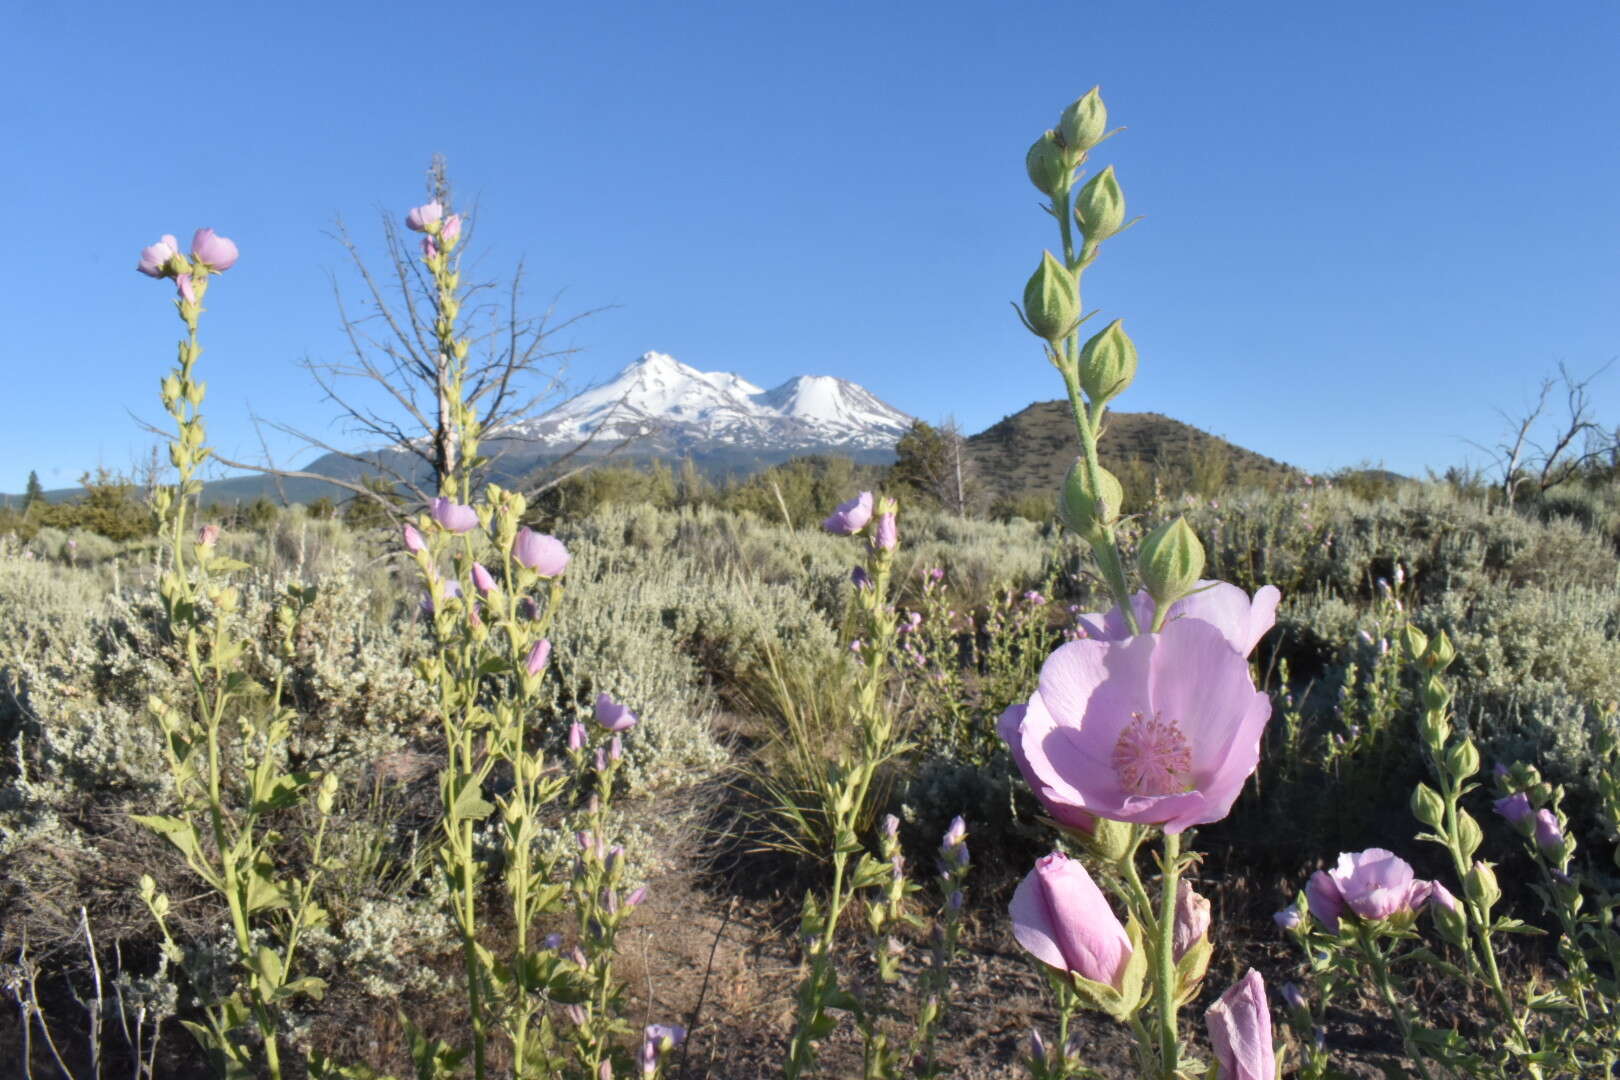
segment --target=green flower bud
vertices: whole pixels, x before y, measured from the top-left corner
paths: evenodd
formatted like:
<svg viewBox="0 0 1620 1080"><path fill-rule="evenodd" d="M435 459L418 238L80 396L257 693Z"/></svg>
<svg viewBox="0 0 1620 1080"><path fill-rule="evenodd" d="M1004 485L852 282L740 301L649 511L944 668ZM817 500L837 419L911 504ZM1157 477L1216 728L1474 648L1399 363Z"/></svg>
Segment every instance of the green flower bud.
<svg viewBox="0 0 1620 1080"><path fill-rule="evenodd" d="M1111 864L1120 863L1130 851L1131 825L1103 818L1098 818L1090 835L1085 838L1085 846L1099 858Z"/></svg>
<svg viewBox="0 0 1620 1080"><path fill-rule="evenodd" d="M1450 691L1439 678L1431 676L1426 682L1423 691L1425 707L1431 710L1438 711L1444 709L1450 702L1452 695Z"/></svg>
<svg viewBox="0 0 1620 1080"><path fill-rule="evenodd" d="M1099 242L1107 239L1121 231L1124 222L1125 200L1114 171L1114 167L1110 165L1087 182L1081 189L1075 201L1074 212L1077 223L1088 241Z"/></svg>
<svg viewBox="0 0 1620 1080"><path fill-rule="evenodd" d="M1026 170L1033 185L1045 195L1052 196L1059 190L1067 187L1072 180L1073 164L1058 140L1055 132L1048 130L1033 143L1026 155Z"/></svg>
<svg viewBox="0 0 1620 1080"><path fill-rule="evenodd" d="M1411 808L1416 819L1433 828L1438 828L1444 817L1444 803L1440 795L1426 784L1420 782L1414 790L1411 800Z"/></svg>
<svg viewBox="0 0 1620 1080"><path fill-rule="evenodd" d="M1465 737L1452 745L1447 751L1445 758L1446 767L1452 776L1460 780L1468 778L1479 771L1480 755L1472 740Z"/></svg>
<svg viewBox="0 0 1620 1080"><path fill-rule="evenodd" d="M1453 661L1456 656L1456 651L1446 634L1442 631L1435 636L1430 642L1422 657L1422 662L1433 671L1438 672L1445 670Z"/></svg>
<svg viewBox="0 0 1620 1080"><path fill-rule="evenodd" d="M1025 286L1023 315L1027 326L1038 336L1052 342L1057 342L1071 333L1079 318L1079 304L1075 279L1068 269L1048 251L1044 253L1040 265Z"/></svg>
<svg viewBox="0 0 1620 1080"><path fill-rule="evenodd" d="M1483 911L1488 912L1500 898L1501 894L1495 874L1489 864L1475 861L1465 880L1465 890L1469 899L1480 905Z"/></svg>
<svg viewBox="0 0 1620 1080"><path fill-rule="evenodd" d="M1403 650L1408 659L1415 662L1422 657L1428 646L1428 638L1426 634L1415 626L1409 624L1401 631L1400 640Z"/></svg>
<svg viewBox="0 0 1620 1080"><path fill-rule="evenodd" d="M1457 817L1457 835L1460 848L1464 858L1471 858L1483 843L1483 832L1481 827L1473 817L1465 811L1459 809Z"/></svg>
<svg viewBox="0 0 1620 1080"><path fill-rule="evenodd" d="M1123 489L1116 477L1099 466L1098 473L1101 479L1100 491L1092 489L1091 472L1083 458L1077 458L1067 474L1059 504L1059 515L1064 524L1072 531L1089 542L1102 539L1106 527L1119 519L1123 501Z"/></svg>
<svg viewBox="0 0 1620 1080"><path fill-rule="evenodd" d="M1205 564L1205 554L1202 544L1185 519L1178 517L1175 521L1159 526L1142 541L1138 556L1138 570L1145 586L1161 611L1188 594L1202 576Z"/></svg>
<svg viewBox="0 0 1620 1080"><path fill-rule="evenodd" d="M1077 153L1083 153L1101 142L1106 132L1107 120L1107 110L1100 96L1100 87L1094 87L1066 108L1060 118L1058 131L1066 147Z"/></svg>
<svg viewBox="0 0 1620 1080"><path fill-rule="evenodd" d="M1134 344L1122 328L1122 320L1116 319L1086 342L1082 349L1080 363L1081 384L1088 398L1094 402L1107 402L1125 390L1133 381L1138 365L1138 354Z"/></svg>

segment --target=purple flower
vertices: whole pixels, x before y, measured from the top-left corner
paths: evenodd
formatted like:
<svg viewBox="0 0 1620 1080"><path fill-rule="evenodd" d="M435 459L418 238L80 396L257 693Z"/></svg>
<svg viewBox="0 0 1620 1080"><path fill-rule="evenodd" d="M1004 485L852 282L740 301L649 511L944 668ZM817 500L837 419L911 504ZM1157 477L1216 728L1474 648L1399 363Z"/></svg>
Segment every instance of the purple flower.
<svg viewBox="0 0 1620 1080"><path fill-rule="evenodd" d="M570 726L568 736L567 746L570 751L580 751L585 747L587 740L586 728L579 721L574 721Z"/></svg>
<svg viewBox="0 0 1620 1080"><path fill-rule="evenodd" d="M1505 819L1513 826L1518 827L1535 812L1526 793L1519 792L1494 801L1493 806L1494 811Z"/></svg>
<svg viewBox="0 0 1620 1080"><path fill-rule="evenodd" d="M547 665L551 651L551 644L548 639L542 638L535 642L528 653L525 664L525 671L531 676L538 675Z"/></svg>
<svg viewBox="0 0 1620 1080"><path fill-rule="evenodd" d="M1211 580L1200 580L1192 593L1171 605L1165 621L1166 629L1177 620L1193 619L1205 621L1217 627L1236 650L1247 657L1274 623L1280 592L1275 586L1263 586L1251 598L1235 585ZM1104 614L1080 614L1076 619L1089 638L1102 641L1119 641L1129 637L1129 630L1118 607ZM1132 604L1139 625L1144 632L1151 626L1155 603L1144 589L1135 594Z"/></svg>
<svg viewBox="0 0 1620 1080"><path fill-rule="evenodd" d="M1211 906L1209 900L1195 891L1184 878L1178 883L1177 904L1173 929L1173 957L1178 963L1195 944L1207 937L1211 924Z"/></svg>
<svg viewBox="0 0 1620 1080"><path fill-rule="evenodd" d="M456 503L446 497L438 497L431 502L431 518L443 528L453 533L463 534L478 526L479 522L477 511L472 507Z"/></svg>
<svg viewBox="0 0 1620 1080"><path fill-rule="evenodd" d="M1131 938L1082 864L1056 852L1039 859L1034 870L1019 883L1009 907L1016 939L1023 948L1053 969L1075 973L1117 989L1132 951Z"/></svg>
<svg viewBox="0 0 1620 1080"><path fill-rule="evenodd" d="M607 693L600 693L595 704L595 718L598 724L607 731L618 733L626 731L634 727L638 721L638 717L626 705L615 703Z"/></svg>
<svg viewBox="0 0 1620 1080"><path fill-rule="evenodd" d="M950 822L943 838L942 846L948 849L954 849L965 841L967 834L965 822L961 815L956 815Z"/></svg>
<svg viewBox="0 0 1620 1080"><path fill-rule="evenodd" d="M1275 913L1273 919L1277 926L1286 931L1297 929L1303 920L1298 908L1291 906Z"/></svg>
<svg viewBox="0 0 1620 1080"><path fill-rule="evenodd" d="M420 533L410 522L403 524L403 542L406 549L413 554L427 551L427 546Z"/></svg>
<svg viewBox="0 0 1620 1080"><path fill-rule="evenodd" d="M496 590L498 586L490 572L480 563L474 562L471 573L474 586L481 595L487 596Z"/></svg>
<svg viewBox="0 0 1620 1080"><path fill-rule="evenodd" d="M898 545L898 538L896 516L893 512L880 515L875 530L873 538L873 545L875 549L883 551L893 551Z"/></svg>
<svg viewBox="0 0 1620 1080"><path fill-rule="evenodd" d="M1284 984L1279 992L1289 1009L1298 1010L1306 1007L1306 999L1303 989L1296 983L1290 982Z"/></svg>
<svg viewBox="0 0 1620 1080"><path fill-rule="evenodd" d="M571 558L563 543L553 536L536 533L527 527L520 529L513 543L512 557L524 567L534 570L543 577L554 578L563 573Z"/></svg>
<svg viewBox="0 0 1620 1080"><path fill-rule="evenodd" d="M1232 648L1219 628L1200 619L1184 618L1167 625L1161 634L1147 634L1119 642L1083 640L1062 645L1046 660L1017 732L1017 742L1038 797L1050 808L1055 802L1118 821L1162 825L1169 834L1224 818L1258 763L1260 737L1271 711L1269 696L1254 689L1247 660Z"/></svg>
<svg viewBox="0 0 1620 1080"><path fill-rule="evenodd" d="M639 905L644 902L648 894L648 889L644 886L639 886L630 893L625 899L625 905L628 907L634 907Z"/></svg>
<svg viewBox="0 0 1620 1080"><path fill-rule="evenodd" d="M1095 831L1096 816L1051 797L1032 771L1022 748L1021 730L1028 706L1017 703L1007 708L998 720L998 733L1008 747L1010 755L1023 778L1033 791L1050 817L1061 825L1089 834Z"/></svg>
<svg viewBox="0 0 1620 1080"><path fill-rule="evenodd" d="M1308 908L1313 916L1328 930L1336 932L1344 909L1344 899L1337 884L1327 871L1317 871L1308 880L1305 890Z"/></svg>
<svg viewBox="0 0 1620 1080"><path fill-rule="evenodd" d="M823 526L827 531L841 535L853 535L861 531L871 519L873 511L873 497L871 491L862 491L855 498L838 506L837 510L823 522Z"/></svg>
<svg viewBox="0 0 1620 1080"><path fill-rule="evenodd" d="M643 1077L652 1077L656 1075L660 1057L685 1040L687 1033L682 1025L664 1025L654 1024L646 1027L640 1056Z"/></svg>
<svg viewBox="0 0 1620 1080"><path fill-rule="evenodd" d="M1563 846L1564 840L1561 827L1555 814L1549 809L1543 808L1535 814L1535 836L1537 844L1546 852L1555 852Z"/></svg>
<svg viewBox="0 0 1620 1080"><path fill-rule="evenodd" d="M1042 593L1032 590L1023 594L1023 599L1028 603L1035 606L1041 606L1048 602Z"/></svg>
<svg viewBox="0 0 1620 1080"><path fill-rule="evenodd" d="M406 223L408 228L414 231L425 231L429 225L438 223L443 215L443 209L440 203L436 201L411 209L406 216Z"/></svg>
<svg viewBox="0 0 1620 1080"><path fill-rule="evenodd" d="M851 572L851 581L856 589L863 590L871 588L873 584L872 580L867 570L862 566L856 565Z"/></svg>
<svg viewBox="0 0 1620 1080"><path fill-rule="evenodd" d="M191 257L197 262L202 264L215 273L223 272L231 268L236 262L239 256L237 246L229 239L219 236L210 228L197 229L194 235L191 247Z"/></svg>
<svg viewBox="0 0 1620 1080"><path fill-rule="evenodd" d="M1220 1070L1221 1080L1276 1080L1276 1061L1269 1010L1263 980L1257 971L1251 969L1206 1012L1206 1026Z"/></svg>
<svg viewBox="0 0 1620 1080"><path fill-rule="evenodd" d="M170 262L178 253L178 243L173 235L164 234L159 241L142 249L137 267L138 272L154 278L162 278L170 275Z"/></svg>
<svg viewBox="0 0 1620 1080"><path fill-rule="evenodd" d="M945 575L944 568L936 567L928 570L928 575L932 581L937 582L942 581Z"/></svg>
<svg viewBox="0 0 1620 1080"><path fill-rule="evenodd" d="M1429 896L1429 883L1415 879L1411 866L1388 850L1373 848L1357 853L1342 853L1335 868L1327 874L1343 905L1363 919L1383 919L1421 905ZM1319 913L1317 917L1333 930L1337 922L1331 923ZM1315 885L1320 873L1311 879ZM1307 897L1312 895L1308 884Z"/></svg>

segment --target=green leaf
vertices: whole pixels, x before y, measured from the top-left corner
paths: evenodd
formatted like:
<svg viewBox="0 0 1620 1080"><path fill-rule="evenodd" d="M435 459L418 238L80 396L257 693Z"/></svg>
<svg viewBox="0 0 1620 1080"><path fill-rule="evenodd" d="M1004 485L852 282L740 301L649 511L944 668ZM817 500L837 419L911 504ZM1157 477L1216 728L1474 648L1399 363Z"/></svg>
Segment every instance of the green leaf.
<svg viewBox="0 0 1620 1080"><path fill-rule="evenodd" d="M469 781L457 795L450 816L453 822L470 819L482 820L494 811L495 806L483 799L480 785Z"/></svg>

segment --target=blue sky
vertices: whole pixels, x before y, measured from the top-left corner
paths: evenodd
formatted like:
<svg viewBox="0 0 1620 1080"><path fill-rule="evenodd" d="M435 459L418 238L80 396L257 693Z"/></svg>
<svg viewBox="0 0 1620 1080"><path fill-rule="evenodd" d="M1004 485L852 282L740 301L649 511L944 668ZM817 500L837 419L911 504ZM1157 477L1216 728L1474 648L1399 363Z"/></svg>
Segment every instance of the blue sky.
<svg viewBox="0 0 1620 1080"><path fill-rule="evenodd" d="M340 214L373 251L380 239L375 215L415 204L430 154L445 152L462 193L479 199L479 271L493 277L526 257L532 298L566 313L605 306L558 342L581 349L567 375L578 386L600 381L649 348L769 386L801 372L843 375L928 420L952 414L972 432L1062 388L1007 306L1053 237L1021 166L1025 148L1071 99L1098 82L1122 134L1095 159L1116 165L1138 227L1108 245L1087 279L1087 305L1125 319L1143 354L1138 380L1117 407L1164 412L1312 470L1373 460L1410 473L1464 459L1560 360L1588 372L1620 353L1619 7L1611 3L1070 3L891 3L28 5L12 16L4 89L10 112L10 258L0 264L7 327L0 490L19 491L31 467L52 488L99 464L126 469L150 447L130 415L160 416L155 394L178 332L167 288L132 271L141 245L208 224L240 243L242 261L211 289L204 333L211 428L223 452L256 454L249 410L350 441L297 364L344 355L329 275L351 285L329 229ZM1599 381L1599 412L1620 423L1620 369Z"/></svg>

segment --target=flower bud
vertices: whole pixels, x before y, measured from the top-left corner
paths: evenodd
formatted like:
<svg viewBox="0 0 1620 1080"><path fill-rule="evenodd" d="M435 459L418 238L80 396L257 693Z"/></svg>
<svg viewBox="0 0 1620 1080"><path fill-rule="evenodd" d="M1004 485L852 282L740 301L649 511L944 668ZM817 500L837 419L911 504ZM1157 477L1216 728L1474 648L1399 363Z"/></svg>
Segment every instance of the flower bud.
<svg viewBox="0 0 1620 1080"><path fill-rule="evenodd" d="M1479 848L1483 841L1483 831L1478 822L1466 811L1459 809L1457 815L1457 830L1459 846L1465 857L1471 857Z"/></svg>
<svg viewBox="0 0 1620 1080"><path fill-rule="evenodd" d="M407 551L414 554L427 551L427 546L420 532L408 521L403 527L403 542Z"/></svg>
<svg viewBox="0 0 1620 1080"><path fill-rule="evenodd" d="M406 216L406 224L409 229L420 232L427 231L429 226L438 224L441 220L443 215L443 206L435 201L428 204L411 209Z"/></svg>
<svg viewBox="0 0 1620 1080"><path fill-rule="evenodd" d="M1044 252L1040 265L1027 282L1024 292L1023 317L1028 328L1037 336L1051 342L1059 341L1072 332L1080 316L1076 282L1069 270L1049 252Z"/></svg>
<svg viewBox="0 0 1620 1080"><path fill-rule="evenodd" d="M1051 196L1070 182L1073 166L1063 146L1059 143L1055 132L1048 130L1032 144L1026 155L1026 168L1029 178L1036 188L1046 195Z"/></svg>
<svg viewBox="0 0 1620 1080"><path fill-rule="evenodd" d="M893 512L880 514L873 536L873 545L876 550L888 552L892 552L898 545L898 540L896 516Z"/></svg>
<svg viewBox="0 0 1620 1080"><path fill-rule="evenodd" d="M1445 764L1452 776L1458 779L1466 779L1479 771L1480 755L1472 740L1465 737L1454 743L1447 751L1445 757Z"/></svg>
<svg viewBox="0 0 1620 1080"><path fill-rule="evenodd" d="M1416 661L1420 659L1428 647L1428 638L1426 634L1415 626L1409 624L1402 629L1400 636L1401 644L1405 654L1409 660Z"/></svg>
<svg viewBox="0 0 1620 1080"><path fill-rule="evenodd" d="M622 760L623 754L623 746L621 737L616 734L610 739L608 750L609 760L615 762Z"/></svg>
<svg viewBox="0 0 1620 1080"><path fill-rule="evenodd" d="M1277 1068L1269 1010L1263 979L1257 971L1250 969L1245 976L1232 986L1206 1011L1206 1027L1222 1080L1276 1080Z"/></svg>
<svg viewBox="0 0 1620 1080"><path fill-rule="evenodd" d="M1080 363L1081 384L1088 398L1095 403L1105 403L1123 392L1133 381L1138 365L1138 354L1134 344L1122 328L1122 320L1117 319L1088 340L1082 348Z"/></svg>
<svg viewBox="0 0 1620 1080"><path fill-rule="evenodd" d="M1423 664L1435 672L1444 671L1453 661L1456 655L1456 650L1445 633L1441 630L1430 642L1422 657Z"/></svg>
<svg viewBox="0 0 1620 1080"><path fill-rule="evenodd" d="M1101 483L1100 490L1093 490L1091 472L1084 458L1077 458L1067 474L1059 506L1059 515L1064 524L1072 531L1089 542L1100 540L1106 527L1118 520L1123 504L1123 489L1116 477L1099 466L1097 470Z"/></svg>
<svg viewBox="0 0 1620 1080"><path fill-rule="evenodd" d="M1564 843L1562 828L1555 814L1549 809L1542 809L1535 814L1535 836L1538 846L1545 852L1551 854L1557 853L1562 847Z"/></svg>
<svg viewBox="0 0 1620 1080"><path fill-rule="evenodd" d="M487 596L497 590L497 585L489 570L480 563L474 562L471 573L474 586L481 595Z"/></svg>
<svg viewBox="0 0 1620 1080"><path fill-rule="evenodd" d="M211 548L216 544L220 534L220 526L215 523L209 523L198 530L197 545L205 549Z"/></svg>
<svg viewBox="0 0 1620 1080"><path fill-rule="evenodd" d="M1014 936L1020 945L1049 967L1119 989L1133 949L1131 939L1113 912L1108 901L1081 864L1057 852L1042 858L1016 889L1010 907Z"/></svg>
<svg viewBox="0 0 1620 1080"><path fill-rule="evenodd" d="M1527 794L1518 792L1494 801L1493 810L1515 827L1519 827L1532 816L1534 811Z"/></svg>
<svg viewBox="0 0 1620 1080"><path fill-rule="evenodd" d="M1274 923L1281 929L1285 931L1292 931L1298 928L1303 921L1303 917L1297 906L1292 906L1276 912L1273 916Z"/></svg>
<svg viewBox="0 0 1620 1080"><path fill-rule="evenodd" d="M1207 936L1211 923L1211 906L1209 900L1195 891L1185 879L1179 881L1173 931L1173 957L1178 963L1192 946Z"/></svg>
<svg viewBox="0 0 1620 1080"><path fill-rule="evenodd" d="M570 725L567 744L569 751L576 752L581 750L586 746L587 735L585 727L578 720Z"/></svg>
<svg viewBox="0 0 1620 1080"><path fill-rule="evenodd" d="M1076 198L1074 212L1077 223L1088 242L1100 242L1108 239L1120 231L1124 223L1125 201L1114 171L1114 166L1110 165L1092 178L1082 187Z"/></svg>
<svg viewBox="0 0 1620 1080"><path fill-rule="evenodd" d="M1100 87L1093 87L1090 91L1064 109L1059 121L1058 132L1064 144L1070 151L1078 154L1088 151L1102 141L1106 133L1107 110L1100 96Z"/></svg>
<svg viewBox="0 0 1620 1080"><path fill-rule="evenodd" d="M551 651L551 644L548 639L542 638L535 642L528 654L525 664L525 670L529 676L538 675L547 665Z"/></svg>
<svg viewBox="0 0 1620 1080"><path fill-rule="evenodd" d="M1480 905L1483 910L1488 912L1500 898L1501 894L1495 874L1489 864L1482 862L1475 862L1465 879L1465 891L1469 899Z"/></svg>
<svg viewBox="0 0 1620 1080"><path fill-rule="evenodd" d="M1160 526L1143 539L1138 556L1138 570L1147 590L1162 611L1189 593L1201 578L1205 564L1205 554L1202 544L1183 517Z"/></svg>
<svg viewBox="0 0 1620 1080"><path fill-rule="evenodd" d="M1414 789L1410 804L1413 814L1418 820L1431 827L1438 828L1444 816L1444 803L1440 795L1426 784L1420 782Z"/></svg>
<svg viewBox="0 0 1620 1080"><path fill-rule="evenodd" d="M438 239L439 250L446 252L450 251L458 241L462 225L461 215L453 214L444 219Z"/></svg>

